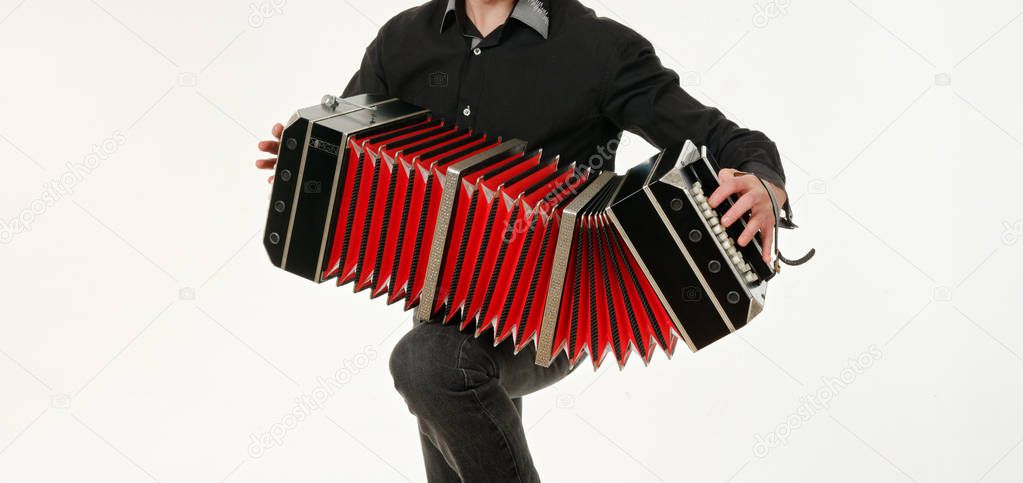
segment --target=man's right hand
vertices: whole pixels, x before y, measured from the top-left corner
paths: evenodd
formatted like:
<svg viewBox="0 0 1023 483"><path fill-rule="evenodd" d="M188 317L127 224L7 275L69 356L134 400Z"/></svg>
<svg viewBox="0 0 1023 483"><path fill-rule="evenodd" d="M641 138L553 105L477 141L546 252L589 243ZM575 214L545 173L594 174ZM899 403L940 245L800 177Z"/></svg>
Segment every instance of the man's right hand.
<svg viewBox="0 0 1023 483"><path fill-rule="evenodd" d="M276 156L279 152L280 142L283 130L283 125L277 122L272 128L271 133L275 139L260 141L257 147L262 152L274 155L274 157L259 159L255 162L256 168L274 170L277 160ZM273 176L268 177L268 183L272 183Z"/></svg>

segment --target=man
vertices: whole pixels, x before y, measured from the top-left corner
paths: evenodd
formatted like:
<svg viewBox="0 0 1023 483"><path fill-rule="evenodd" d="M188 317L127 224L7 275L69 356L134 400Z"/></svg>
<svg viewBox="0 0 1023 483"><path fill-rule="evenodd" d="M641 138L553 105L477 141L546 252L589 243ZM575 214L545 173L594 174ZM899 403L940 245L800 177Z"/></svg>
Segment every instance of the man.
<svg viewBox="0 0 1023 483"><path fill-rule="evenodd" d="M553 154L613 170L614 152L623 130L634 132L658 147L689 140L708 147L725 168L719 174L722 186L709 199L715 207L733 193L740 199L721 221L728 226L748 211L751 218L738 243L745 246L759 230L766 260L770 259L775 214L766 188L748 171L767 181L778 203L785 204L784 176L776 146L762 133L740 128L715 109L703 106L680 88L678 75L662 66L651 44L637 33L613 21L599 17L576 0L434 0L401 13L385 24L366 51L360 68L343 94L383 93L426 108L459 125L490 134L523 139ZM422 324L411 330L396 346L389 361L396 388L418 421L429 482L530 482L539 480L529 452L521 419L522 397L555 383L570 372L563 354L548 368L533 366L534 354L513 355L510 342L493 348L493 339L460 332L456 325ZM276 124L271 131L278 141L262 141L258 149L276 155L283 126ZM256 161L259 168L273 169L275 158Z"/></svg>

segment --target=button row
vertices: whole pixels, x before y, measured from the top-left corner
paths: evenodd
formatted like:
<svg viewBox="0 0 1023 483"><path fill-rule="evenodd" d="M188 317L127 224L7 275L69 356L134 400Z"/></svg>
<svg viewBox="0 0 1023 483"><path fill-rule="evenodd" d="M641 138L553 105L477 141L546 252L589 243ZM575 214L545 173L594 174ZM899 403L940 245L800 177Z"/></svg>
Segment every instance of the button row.
<svg viewBox="0 0 1023 483"><path fill-rule="evenodd" d="M711 208L699 182L695 182L692 186L691 192L699 210L710 226L712 232L724 249L728 260L737 270L747 283L757 282L758 278L751 265L746 261L733 240L728 234L725 228L720 222L719 218L716 212Z"/></svg>

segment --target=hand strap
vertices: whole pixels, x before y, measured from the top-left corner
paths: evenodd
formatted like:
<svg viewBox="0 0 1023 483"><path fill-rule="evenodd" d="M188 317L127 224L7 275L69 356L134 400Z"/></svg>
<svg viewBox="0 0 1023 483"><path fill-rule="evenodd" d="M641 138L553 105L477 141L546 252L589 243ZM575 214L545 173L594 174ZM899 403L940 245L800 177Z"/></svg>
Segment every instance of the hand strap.
<svg viewBox="0 0 1023 483"><path fill-rule="evenodd" d="M796 266L804 264L812 258L816 253L814 247L801 257L794 260L786 258L780 251L779 245L780 233L780 228L789 229L794 229L798 227L792 220L792 216L791 207L787 204L783 207L785 218L781 217L781 211L779 208L777 200L772 190L765 180L756 175L752 175L760 182L768 194L769 198L771 202L774 215L774 228L773 252L775 256L773 267L775 273L780 272L780 266L779 261L791 266ZM752 174L750 173L741 173L744 174Z"/></svg>

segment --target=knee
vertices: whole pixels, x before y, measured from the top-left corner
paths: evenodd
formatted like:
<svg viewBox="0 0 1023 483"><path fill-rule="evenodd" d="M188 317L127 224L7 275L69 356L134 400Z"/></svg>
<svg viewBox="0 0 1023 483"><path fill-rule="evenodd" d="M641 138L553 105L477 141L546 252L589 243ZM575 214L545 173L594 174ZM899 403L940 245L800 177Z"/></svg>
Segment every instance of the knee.
<svg viewBox="0 0 1023 483"><path fill-rule="evenodd" d="M419 326L406 334L394 347L389 360L389 366L395 388L404 399L410 411L418 416L428 416L433 408L441 404L446 404L446 398L457 392L462 381L461 372L456 365L459 342L443 333L444 328Z"/></svg>
<svg viewBox="0 0 1023 483"><path fill-rule="evenodd" d="M425 355L406 334L395 346L390 356L389 367L395 388L402 396L407 398L409 394L415 394L425 389L424 387L417 387L423 378L423 367Z"/></svg>

